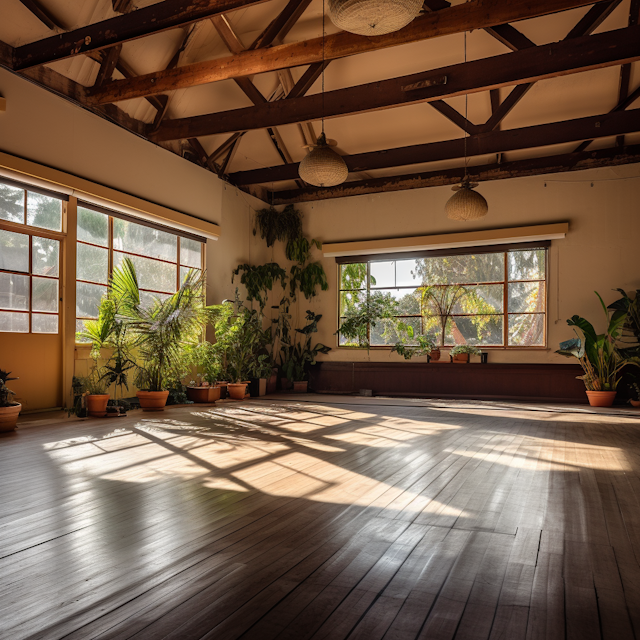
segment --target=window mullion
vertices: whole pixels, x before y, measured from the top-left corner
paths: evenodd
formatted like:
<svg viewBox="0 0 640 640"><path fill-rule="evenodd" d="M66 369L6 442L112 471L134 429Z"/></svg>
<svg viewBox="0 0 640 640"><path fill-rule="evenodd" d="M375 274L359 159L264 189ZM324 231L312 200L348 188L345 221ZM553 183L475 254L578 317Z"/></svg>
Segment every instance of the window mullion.
<svg viewBox="0 0 640 640"><path fill-rule="evenodd" d="M509 318L508 311L508 252L504 252L504 272L503 295L503 345L505 348L509 346L508 341L508 322Z"/></svg>

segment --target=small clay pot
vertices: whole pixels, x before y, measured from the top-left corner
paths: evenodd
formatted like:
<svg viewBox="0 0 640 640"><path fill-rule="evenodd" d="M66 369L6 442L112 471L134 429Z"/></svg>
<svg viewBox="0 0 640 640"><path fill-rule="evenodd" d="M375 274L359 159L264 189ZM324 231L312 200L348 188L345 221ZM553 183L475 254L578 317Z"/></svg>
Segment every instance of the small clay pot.
<svg viewBox="0 0 640 640"><path fill-rule="evenodd" d="M590 406L595 407L611 407L613 404L616 395L616 391L591 391L587 390L586 393L588 397Z"/></svg>
<svg viewBox="0 0 640 640"><path fill-rule="evenodd" d="M169 391L138 391L136 394L140 403L141 408L145 411L163 411L167 402Z"/></svg>
<svg viewBox="0 0 640 640"><path fill-rule="evenodd" d="M205 403L209 402L209 394L211 387L207 386L202 386L198 387L187 387L187 395L188 399L196 403Z"/></svg>
<svg viewBox="0 0 640 640"><path fill-rule="evenodd" d="M308 381L294 381L293 383L293 387L294 393L306 393L308 390Z"/></svg>
<svg viewBox="0 0 640 640"><path fill-rule="evenodd" d="M430 360L435 361L439 361L441 357L441 350L438 348L432 350L429 354Z"/></svg>
<svg viewBox="0 0 640 640"><path fill-rule="evenodd" d="M88 415L92 417L104 417L106 414L107 405L110 398L109 394L98 394L94 395L86 395L86 403Z"/></svg>
<svg viewBox="0 0 640 640"><path fill-rule="evenodd" d="M228 393L230 398L236 400L242 400L245 398L247 386L247 383L244 382L240 383L229 383L227 386Z"/></svg>
<svg viewBox="0 0 640 640"><path fill-rule="evenodd" d="M640 400L638 400L630 399L630 402L633 407L639 408L640 406Z"/></svg>
<svg viewBox="0 0 640 640"><path fill-rule="evenodd" d="M455 362L464 363L468 363L469 361L469 354L467 353L460 353L452 356L452 361Z"/></svg>
<svg viewBox="0 0 640 640"><path fill-rule="evenodd" d="M18 417L22 407L21 403L16 403L7 407L0 407L0 432L9 432L16 429Z"/></svg>

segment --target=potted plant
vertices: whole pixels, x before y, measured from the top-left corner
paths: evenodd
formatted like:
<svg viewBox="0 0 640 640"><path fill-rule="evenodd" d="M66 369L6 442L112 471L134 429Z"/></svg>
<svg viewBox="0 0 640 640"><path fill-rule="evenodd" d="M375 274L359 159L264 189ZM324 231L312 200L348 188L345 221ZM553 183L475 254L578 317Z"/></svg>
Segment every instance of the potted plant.
<svg viewBox="0 0 640 640"><path fill-rule="evenodd" d="M137 351L135 383L139 390L136 394L144 411L162 411L166 405L170 386L180 379L185 361L185 351L197 344L202 335L204 324L211 310L204 305L204 285L203 274L193 270L189 271L178 291L164 300L156 299L148 306L141 305L137 276L134 265L129 258L125 258L121 266L114 270L110 284L110 290L118 301L118 315L128 326L133 339L133 345Z"/></svg>
<svg viewBox="0 0 640 640"><path fill-rule="evenodd" d="M266 395L267 385L267 381L272 373L272 367L269 356L268 354L259 354L256 358L252 367L250 378L249 390L252 397L257 397Z"/></svg>
<svg viewBox="0 0 640 640"><path fill-rule="evenodd" d="M404 335L401 340L394 345L391 351L403 356L405 360L409 360L413 357L428 356L432 359L438 360L440 357L440 351L436 346L435 341L429 336L421 334L415 337L416 345L406 344L414 340L414 327L403 322L398 322L397 325L398 332Z"/></svg>
<svg viewBox="0 0 640 640"><path fill-rule="evenodd" d="M6 382L19 379L9 377L10 373L0 369L0 432L9 432L16 429L18 417L22 408L21 404L13 401L14 392L6 386Z"/></svg>
<svg viewBox="0 0 640 640"><path fill-rule="evenodd" d="M481 353L480 349L473 345L464 344L460 344L453 347L454 348L450 351L450 355L453 362L459 362L468 363L470 355L480 355Z"/></svg>
<svg viewBox="0 0 640 640"><path fill-rule="evenodd" d="M446 284L442 285L432 285L419 288L417 291L420 297L422 315L428 320L433 317L437 322L440 330L440 342L439 347L444 347L445 343L447 326L448 321L456 305L460 303L468 293L467 289L461 285L453 284ZM433 360L438 360L440 356L438 348L438 353L434 353Z"/></svg>
<svg viewBox="0 0 640 640"><path fill-rule="evenodd" d="M107 407L110 397L107 392L109 385L106 375L106 369L94 365L87 376L82 379L82 384L85 391L85 401L88 415L92 417L105 417L107 413Z"/></svg>
<svg viewBox="0 0 640 640"><path fill-rule="evenodd" d="M197 381L192 381L186 389L187 396L190 401L197 403L211 403L220 399L220 392L221 388L216 382L221 370L219 359L216 356L214 345L207 341L203 341L190 350L190 356L189 361L202 371L197 373Z"/></svg>
<svg viewBox="0 0 640 640"><path fill-rule="evenodd" d="M597 334L592 324L582 317L575 315L566 322L572 327L577 337L561 343L556 353L564 356L577 358L583 370L583 375L578 377L584 382L590 406L607 407L613 404L622 369L629 364L637 366L640 360L637 356L624 357L616 344L627 318L627 311L619 309L610 314L600 295L596 292L604 312L607 327L604 333Z"/></svg>
<svg viewBox="0 0 640 640"><path fill-rule="evenodd" d="M631 390L632 395L629 401L632 406L637 408L640 407L640 386L636 380L630 384Z"/></svg>

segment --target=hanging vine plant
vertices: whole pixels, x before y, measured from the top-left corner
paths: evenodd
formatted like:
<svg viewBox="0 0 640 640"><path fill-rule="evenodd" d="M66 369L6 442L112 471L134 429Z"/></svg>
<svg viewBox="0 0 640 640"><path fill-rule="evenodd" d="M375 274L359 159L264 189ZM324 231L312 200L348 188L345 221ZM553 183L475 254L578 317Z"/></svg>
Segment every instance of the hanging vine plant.
<svg viewBox="0 0 640 640"><path fill-rule="evenodd" d="M232 273L232 284L236 275L242 273L240 281L246 288L248 301L257 301L260 307L261 314L267 302L268 294L272 289L275 282L280 281L283 290L286 286L287 275L285 270L276 263L268 263L263 265L258 265L240 264Z"/></svg>
<svg viewBox="0 0 640 640"><path fill-rule="evenodd" d="M273 246L277 240L288 243L302 237L302 213L291 205L287 205L280 213L272 206L268 208L262 209L256 212L253 233L255 236L260 231L261 238L265 240L268 247Z"/></svg>

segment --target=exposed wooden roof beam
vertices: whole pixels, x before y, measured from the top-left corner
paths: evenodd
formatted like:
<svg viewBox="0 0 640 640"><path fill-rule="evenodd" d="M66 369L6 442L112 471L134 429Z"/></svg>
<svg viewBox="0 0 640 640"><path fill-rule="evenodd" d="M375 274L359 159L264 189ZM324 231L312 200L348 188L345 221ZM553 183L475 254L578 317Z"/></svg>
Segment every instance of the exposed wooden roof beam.
<svg viewBox="0 0 640 640"><path fill-rule="evenodd" d="M64 30L64 26L59 21L42 3L37 0L19 0L36 18L51 30L59 29Z"/></svg>
<svg viewBox="0 0 640 640"><path fill-rule="evenodd" d="M472 134L477 133L479 128L478 126L472 123L458 112L458 111L442 100L434 100L429 103L431 107L432 107L457 126L467 133Z"/></svg>
<svg viewBox="0 0 640 640"><path fill-rule="evenodd" d="M591 152L573 153L516 161L468 167L467 173L471 180L480 182L582 170L633 163L640 163L640 145L623 148L611 148ZM425 172L350 182L332 188L309 188L271 192L267 200L275 205L280 205L376 193L458 184L464 174L464 167L440 171Z"/></svg>
<svg viewBox="0 0 640 640"><path fill-rule="evenodd" d="M568 143L588 138L600 138L640 131L640 109L608 114L502 131L494 131L467 137L466 140L458 139L343 156L350 172L365 171L462 158L465 154L469 157ZM230 179L238 185L261 184L297 179L298 163L281 166L240 172L230 175Z"/></svg>
<svg viewBox="0 0 640 640"><path fill-rule="evenodd" d="M290 0L281 12L254 41L247 49L251 50L259 49L269 46L276 41L281 41L289 32L310 4L311 0Z"/></svg>
<svg viewBox="0 0 640 640"><path fill-rule="evenodd" d="M640 26L634 26L619 30L533 48L442 68L422 73L347 88L310 96L294 98L284 101L194 117L166 121L153 137L158 141L242 131L316 120L322 117L328 118L425 101L430 101L584 71L629 62L640 58Z"/></svg>
<svg viewBox="0 0 640 640"><path fill-rule="evenodd" d="M584 35L588 33L592 33L617 7L621 2L621 0L606 0L608 1L599 2L592 6L591 8L569 33L565 39L570 39Z"/></svg>
<svg viewBox="0 0 640 640"><path fill-rule="evenodd" d="M103 58L95 81L93 86L96 87L102 86L106 82L111 80L113 73L117 67L118 61L121 53L122 45L117 45L106 50Z"/></svg>
<svg viewBox="0 0 640 640"><path fill-rule="evenodd" d="M239 77L321 62L437 37L517 20L521 20L590 4L589 0L539 0L533 3L528 0L472 0L443 10L422 15L400 31L372 38L341 32L326 37L324 48L322 38L276 46L270 48L244 52L238 55L186 65L178 69L147 74L133 80L117 81L91 94L93 103L102 104ZM242 0L224 0L228 2L239 2Z"/></svg>
<svg viewBox="0 0 640 640"><path fill-rule="evenodd" d="M13 68L19 70L94 51L150 35L162 31L190 24L223 13L260 3L267 0L163 0L162 2L64 33L18 47L14 49Z"/></svg>
<svg viewBox="0 0 640 640"><path fill-rule="evenodd" d="M533 42L518 30L509 24L502 24L491 27L485 29L487 32L500 42L513 51L517 51L536 46L534 42Z"/></svg>

